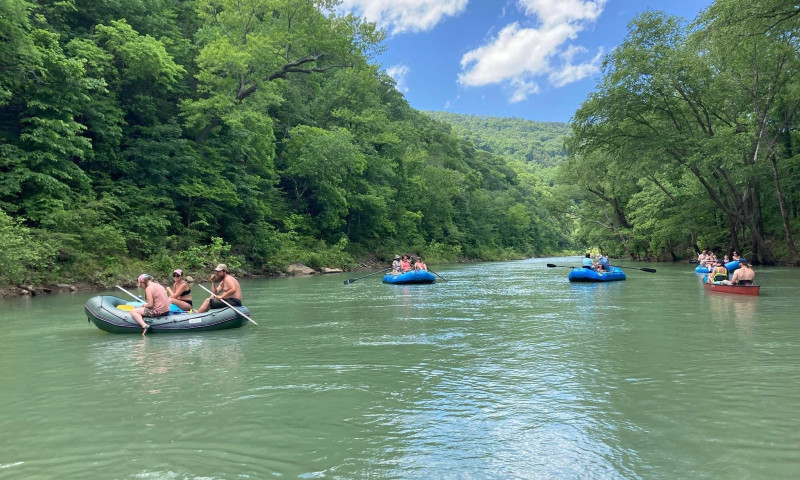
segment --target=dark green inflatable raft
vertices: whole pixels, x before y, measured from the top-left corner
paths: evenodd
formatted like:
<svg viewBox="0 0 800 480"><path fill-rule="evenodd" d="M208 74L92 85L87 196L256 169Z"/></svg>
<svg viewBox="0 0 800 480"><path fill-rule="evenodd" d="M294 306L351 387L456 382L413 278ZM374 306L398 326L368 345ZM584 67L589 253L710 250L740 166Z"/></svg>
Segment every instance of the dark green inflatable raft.
<svg viewBox="0 0 800 480"><path fill-rule="evenodd" d="M203 313L188 313L170 314L165 316L145 319L150 326L148 333L183 332L192 332L239 328L249 321L245 317L227 307L222 309L216 309ZM89 320L102 330L113 333L142 333L142 328L131 316L129 311L117 308L119 306L127 305L127 301L114 296L96 296L89 299L85 305L85 311ZM250 311L243 306L236 309L249 317Z"/></svg>

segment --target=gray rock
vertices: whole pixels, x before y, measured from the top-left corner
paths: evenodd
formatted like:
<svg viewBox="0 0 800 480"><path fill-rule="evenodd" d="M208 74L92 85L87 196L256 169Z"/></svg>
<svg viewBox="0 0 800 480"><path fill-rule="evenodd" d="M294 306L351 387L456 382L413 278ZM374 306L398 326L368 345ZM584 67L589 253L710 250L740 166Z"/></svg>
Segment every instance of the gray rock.
<svg viewBox="0 0 800 480"><path fill-rule="evenodd" d="M296 263L292 263L287 269L287 273L291 275L312 275L317 273L316 271L302 264Z"/></svg>

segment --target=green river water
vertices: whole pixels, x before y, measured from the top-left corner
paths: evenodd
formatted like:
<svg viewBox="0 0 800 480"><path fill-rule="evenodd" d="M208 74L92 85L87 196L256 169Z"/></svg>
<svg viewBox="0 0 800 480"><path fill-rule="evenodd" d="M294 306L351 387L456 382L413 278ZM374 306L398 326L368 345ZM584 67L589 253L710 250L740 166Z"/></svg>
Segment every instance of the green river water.
<svg viewBox="0 0 800 480"><path fill-rule="evenodd" d="M628 281L603 284L569 284L566 268L546 268L546 264L579 265L575 257L432 267L449 282L415 286L382 285L378 274L344 286L343 281L366 273L242 281L246 304L260 326L193 334L116 335L103 332L87 321L82 305L94 292L0 300L0 478L5 479L513 479L609 478L614 479L771 479L800 477L800 277L798 269L756 267L760 298L705 292L691 266L620 262L629 266L658 268L656 274L627 269ZM206 297L198 287L196 303Z"/></svg>

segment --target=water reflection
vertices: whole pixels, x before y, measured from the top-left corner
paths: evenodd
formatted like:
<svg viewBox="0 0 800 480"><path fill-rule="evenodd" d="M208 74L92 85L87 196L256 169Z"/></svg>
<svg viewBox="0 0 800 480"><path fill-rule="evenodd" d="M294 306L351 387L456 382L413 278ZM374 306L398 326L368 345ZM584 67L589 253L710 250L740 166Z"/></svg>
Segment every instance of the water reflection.
<svg viewBox="0 0 800 480"><path fill-rule="evenodd" d="M751 336L754 332L756 322L755 318L760 300L759 296L745 296L729 294L707 294L712 318L716 321L726 321L733 319L738 330L742 334L746 336Z"/></svg>

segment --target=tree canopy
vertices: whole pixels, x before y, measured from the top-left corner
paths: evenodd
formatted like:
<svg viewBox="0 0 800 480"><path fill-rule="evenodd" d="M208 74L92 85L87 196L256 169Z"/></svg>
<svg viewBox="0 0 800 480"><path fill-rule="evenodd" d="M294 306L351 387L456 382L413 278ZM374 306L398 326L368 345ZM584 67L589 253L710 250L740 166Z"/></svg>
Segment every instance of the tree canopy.
<svg viewBox="0 0 800 480"><path fill-rule="evenodd" d="M8 248L5 255L23 267L0 272L0 281L87 280L106 284L140 266L202 268L228 256L228 262L254 273L275 272L296 260L315 266L352 266L358 258L388 259L397 251L416 251L436 260L513 258L559 251L567 244L567 233L548 208L548 188L540 172L514 159L536 152L529 162L546 164L559 149L542 136L533 150L519 143L507 150L501 133L487 140L497 149L475 144L448 124L411 108L392 80L373 60L386 33L359 18L338 14L333 0L158 0L94 2L79 0L31 2L0 2L0 186L0 243Z"/></svg>

